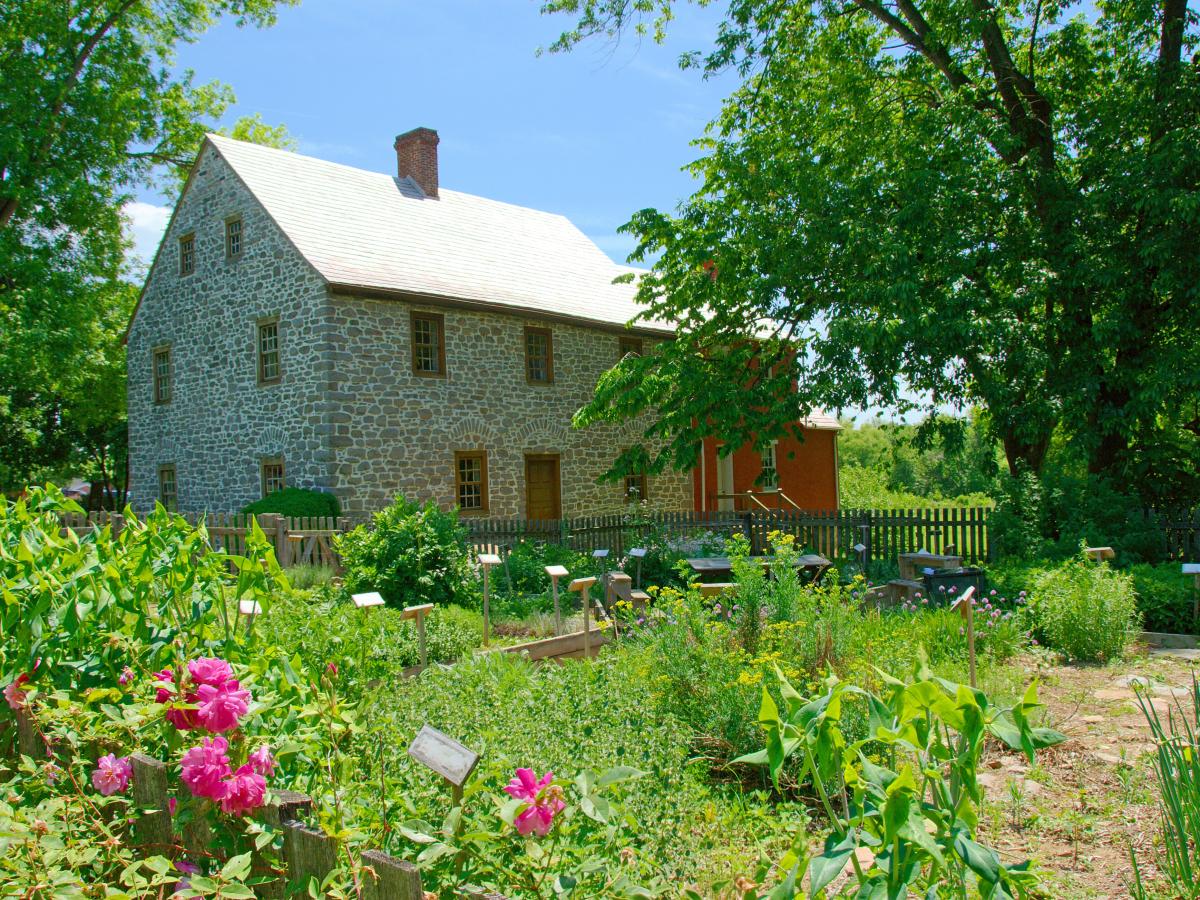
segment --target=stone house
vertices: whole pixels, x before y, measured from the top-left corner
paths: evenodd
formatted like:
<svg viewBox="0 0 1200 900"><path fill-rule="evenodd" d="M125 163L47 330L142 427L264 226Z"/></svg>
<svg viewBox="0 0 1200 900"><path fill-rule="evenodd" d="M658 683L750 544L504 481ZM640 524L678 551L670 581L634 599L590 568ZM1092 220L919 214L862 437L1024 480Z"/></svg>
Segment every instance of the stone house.
<svg viewBox="0 0 1200 900"><path fill-rule="evenodd" d="M598 377L621 357L673 335L666 323L625 324L637 313L633 286L611 283L623 270L565 218L439 187L436 131L417 129L396 138L397 174L380 174L213 135L206 139L170 221L127 332L131 480L135 507L161 500L183 511L233 511L283 485L332 491L348 516L362 516L382 507L397 493L492 517L558 518L615 511L635 497L662 511L726 507L774 464L779 488L802 507L836 507L836 420L813 416L807 441L761 454L746 447L720 460L713 444L698 470L599 484L596 478L639 431L634 425L572 430L571 415L589 399Z"/></svg>

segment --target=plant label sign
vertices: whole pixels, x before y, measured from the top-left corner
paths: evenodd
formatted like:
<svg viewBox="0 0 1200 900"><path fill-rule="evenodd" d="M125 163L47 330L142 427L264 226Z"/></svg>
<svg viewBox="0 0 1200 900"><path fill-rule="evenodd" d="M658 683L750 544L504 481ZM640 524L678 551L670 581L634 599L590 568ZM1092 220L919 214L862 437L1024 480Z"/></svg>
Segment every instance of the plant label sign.
<svg viewBox="0 0 1200 900"><path fill-rule="evenodd" d="M461 787L478 763L479 755L447 735L425 724L421 728L408 749L409 756L443 777L456 787Z"/></svg>
<svg viewBox="0 0 1200 900"><path fill-rule="evenodd" d="M567 576L569 573L565 567L560 565L549 565L544 567L546 572L553 579Z"/></svg>
<svg viewBox="0 0 1200 900"><path fill-rule="evenodd" d="M478 554L478 560L481 565L485 567L502 564L499 556L495 554L486 554Z"/></svg>
<svg viewBox="0 0 1200 900"><path fill-rule="evenodd" d="M1182 564L1182 574L1191 574L1200 576L1200 563L1186 563Z"/></svg>
<svg viewBox="0 0 1200 900"><path fill-rule="evenodd" d="M352 600L355 606L361 609L384 605L384 600L378 592L368 592L352 595Z"/></svg>

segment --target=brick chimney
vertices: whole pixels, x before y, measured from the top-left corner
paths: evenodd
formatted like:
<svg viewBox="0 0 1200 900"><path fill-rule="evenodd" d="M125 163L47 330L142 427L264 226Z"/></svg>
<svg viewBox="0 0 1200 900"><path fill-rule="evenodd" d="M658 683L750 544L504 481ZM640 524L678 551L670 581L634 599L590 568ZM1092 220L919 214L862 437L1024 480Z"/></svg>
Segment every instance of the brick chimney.
<svg viewBox="0 0 1200 900"><path fill-rule="evenodd" d="M440 138L434 129L419 127L404 133L396 137L394 146L397 156L399 178L412 178L428 197L434 199L438 199L438 165L437 148Z"/></svg>

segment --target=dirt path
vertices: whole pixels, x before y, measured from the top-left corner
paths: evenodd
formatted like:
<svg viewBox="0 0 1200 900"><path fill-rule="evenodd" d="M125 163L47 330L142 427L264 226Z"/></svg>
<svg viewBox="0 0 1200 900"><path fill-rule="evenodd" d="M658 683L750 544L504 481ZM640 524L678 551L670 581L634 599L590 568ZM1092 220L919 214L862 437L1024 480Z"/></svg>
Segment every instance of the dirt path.
<svg viewBox="0 0 1200 900"><path fill-rule="evenodd" d="M1188 710L1192 673L1200 669L1200 651L1149 651L1142 647L1131 659L1106 667L1045 666L1032 657L1025 659L1028 674L1040 677L1040 697L1046 705L1045 723L1067 734L1069 741L1040 755L1033 768L1019 755L994 751L985 758L981 780L987 795L979 828L985 840L1013 862L1032 857L1042 871L1046 897L1062 900L1129 897L1127 882L1131 876L1130 847L1134 848L1144 877L1157 877L1156 856L1159 822L1150 730L1133 692L1134 679L1141 679L1163 719L1178 698Z"/></svg>

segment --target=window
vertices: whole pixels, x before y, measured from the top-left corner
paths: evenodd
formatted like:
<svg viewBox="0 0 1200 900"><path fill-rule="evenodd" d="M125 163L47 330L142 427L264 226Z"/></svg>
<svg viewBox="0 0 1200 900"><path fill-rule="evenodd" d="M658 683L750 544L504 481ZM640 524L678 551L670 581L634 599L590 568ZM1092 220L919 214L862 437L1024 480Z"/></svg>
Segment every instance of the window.
<svg viewBox="0 0 1200 900"><path fill-rule="evenodd" d="M279 336L279 320L274 318L259 321L257 328L258 368L258 380L260 384L269 384L278 383L281 379Z"/></svg>
<svg viewBox="0 0 1200 900"><path fill-rule="evenodd" d="M440 377L445 375L444 317L440 314L422 313L413 313L411 317L412 358L413 372L418 375Z"/></svg>
<svg viewBox="0 0 1200 900"><path fill-rule="evenodd" d="M262 496L265 497L276 491L284 489L286 485L284 460L280 458L268 458L261 461L261 474Z"/></svg>
<svg viewBox="0 0 1200 900"><path fill-rule="evenodd" d="M159 501L167 510L175 510L177 505L177 487L176 470L174 465L164 465L159 467L158 475L159 483Z"/></svg>
<svg viewBox="0 0 1200 900"><path fill-rule="evenodd" d="M642 353L642 339L629 336L623 336L619 338L619 353L618 358L622 359L628 355L632 354L640 357Z"/></svg>
<svg viewBox="0 0 1200 900"><path fill-rule="evenodd" d="M636 475L626 475L624 478L624 495L626 503L637 503L647 499L647 479L645 473Z"/></svg>
<svg viewBox="0 0 1200 900"><path fill-rule="evenodd" d="M477 513L486 512L488 508L487 469L487 460L486 451L455 452L456 503L463 513Z"/></svg>
<svg viewBox="0 0 1200 900"><path fill-rule="evenodd" d="M225 224L225 238L226 258L235 259L240 257L242 252L242 233L243 225L241 217L234 217L227 220Z"/></svg>
<svg viewBox="0 0 1200 900"><path fill-rule="evenodd" d="M187 275L192 274L195 270L195 234L189 234L180 238L180 275Z"/></svg>
<svg viewBox="0 0 1200 900"><path fill-rule="evenodd" d="M152 356L153 395L155 404L163 404L170 403L172 398L172 376L171 353L170 347L161 347L154 350Z"/></svg>
<svg viewBox="0 0 1200 900"><path fill-rule="evenodd" d="M525 327L524 332L526 378L529 384L548 384L553 382L552 335L548 328Z"/></svg>
<svg viewBox="0 0 1200 900"><path fill-rule="evenodd" d="M778 476L776 462L776 442L773 441L761 451L761 471L758 484L765 489L776 489L778 485Z"/></svg>

